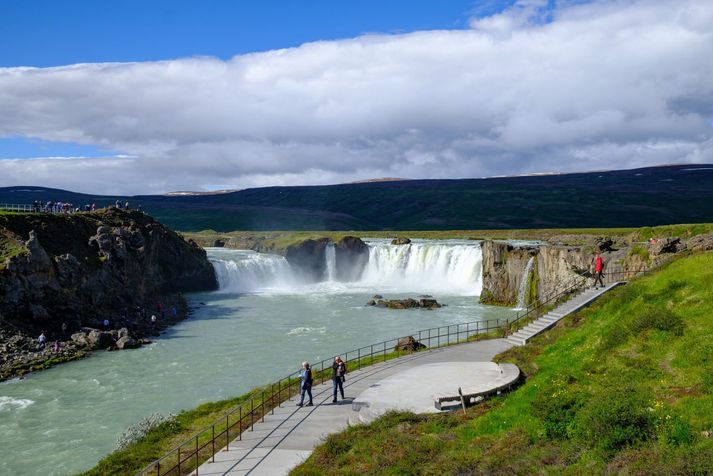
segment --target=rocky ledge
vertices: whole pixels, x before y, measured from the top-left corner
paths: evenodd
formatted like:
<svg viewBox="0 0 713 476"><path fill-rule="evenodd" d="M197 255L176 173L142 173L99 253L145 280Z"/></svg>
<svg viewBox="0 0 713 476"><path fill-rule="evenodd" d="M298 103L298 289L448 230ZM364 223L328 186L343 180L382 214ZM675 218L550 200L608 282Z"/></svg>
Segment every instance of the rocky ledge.
<svg viewBox="0 0 713 476"><path fill-rule="evenodd" d="M208 262L205 251L141 212L109 209L96 212L69 215L23 214L0 214L0 380L80 357L95 349L121 349L139 346L162 329L185 318L189 310L181 292L216 289L217 283L212 265ZM43 344L37 339L42 333L45 339Z"/></svg>

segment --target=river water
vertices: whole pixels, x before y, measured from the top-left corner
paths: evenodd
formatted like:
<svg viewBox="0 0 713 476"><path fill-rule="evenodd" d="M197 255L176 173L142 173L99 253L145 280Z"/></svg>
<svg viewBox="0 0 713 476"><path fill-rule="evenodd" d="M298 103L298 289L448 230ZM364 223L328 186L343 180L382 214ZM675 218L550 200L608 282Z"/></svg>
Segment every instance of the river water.
<svg viewBox="0 0 713 476"><path fill-rule="evenodd" d="M114 448L118 435L130 425L153 412L166 414L243 393L251 388L275 380L297 369L303 360L316 361L352 349L425 328L477 320L513 317L513 310L480 305L478 301L482 280L480 245L474 242L416 242L409 246L392 246L382 241L370 241L368 264L357 281L348 283L334 281L333 253L327 253L327 281L305 285L283 258L246 251L215 249L208 250L222 285L220 291L189 296L194 311L189 319L166 331L155 343L133 351L96 352L92 357L0 384L0 474L23 475L66 475L88 469ZM416 297L419 293L429 293L448 306L438 310L388 310L363 306L377 292L388 298Z"/></svg>

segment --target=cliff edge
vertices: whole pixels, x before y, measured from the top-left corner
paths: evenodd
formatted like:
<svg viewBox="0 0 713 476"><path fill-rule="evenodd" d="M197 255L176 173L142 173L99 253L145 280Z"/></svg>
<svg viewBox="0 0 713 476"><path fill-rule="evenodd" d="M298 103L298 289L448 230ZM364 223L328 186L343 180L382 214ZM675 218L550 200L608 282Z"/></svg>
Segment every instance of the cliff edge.
<svg viewBox="0 0 713 476"><path fill-rule="evenodd" d="M58 361L93 348L118 348L136 346L140 338L157 334L159 329L184 318L188 309L180 292L211 290L217 287L215 273L203 249L160 224L150 216L137 211L108 209L95 212L66 215L34 214L0 214L0 355L0 378L34 369L34 363L51 358ZM52 350L54 355L46 355L50 342L60 342ZM36 338L45 333L47 345L42 347Z"/></svg>

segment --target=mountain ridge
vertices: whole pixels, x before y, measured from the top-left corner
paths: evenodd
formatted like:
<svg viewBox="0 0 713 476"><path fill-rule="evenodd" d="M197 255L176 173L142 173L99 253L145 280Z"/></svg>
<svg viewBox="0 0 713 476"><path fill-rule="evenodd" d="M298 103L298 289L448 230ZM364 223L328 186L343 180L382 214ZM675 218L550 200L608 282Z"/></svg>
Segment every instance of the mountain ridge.
<svg viewBox="0 0 713 476"><path fill-rule="evenodd" d="M129 196L85 194L46 187L24 185L0 188L0 203L30 203L34 200L53 200L66 201L80 207L89 202L108 207L118 199L133 206L139 205L172 228L187 231L212 229L218 231L249 230L410 230L542 228L649 226L677 223L713 222L713 166L709 164L687 164L623 170L464 179L420 179L313 186L278 186L246 189L228 193L172 196L160 195L141 195Z"/></svg>

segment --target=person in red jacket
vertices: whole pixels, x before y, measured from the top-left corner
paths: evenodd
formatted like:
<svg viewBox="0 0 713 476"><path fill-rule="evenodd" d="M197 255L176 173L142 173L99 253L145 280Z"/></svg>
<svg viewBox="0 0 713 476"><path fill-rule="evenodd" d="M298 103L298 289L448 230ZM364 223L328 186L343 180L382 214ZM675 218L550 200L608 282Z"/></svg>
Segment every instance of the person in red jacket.
<svg viewBox="0 0 713 476"><path fill-rule="evenodd" d="M597 285L598 283L604 288L603 278L602 280L603 272L603 261L600 252L596 252L595 256L593 260L595 281L594 283L595 289L598 289Z"/></svg>

